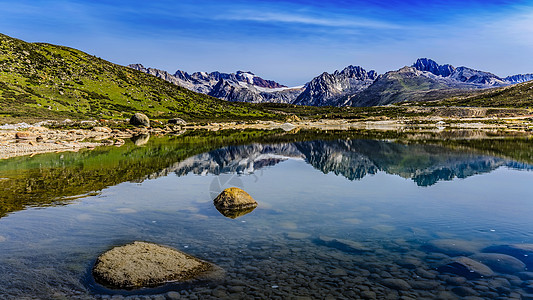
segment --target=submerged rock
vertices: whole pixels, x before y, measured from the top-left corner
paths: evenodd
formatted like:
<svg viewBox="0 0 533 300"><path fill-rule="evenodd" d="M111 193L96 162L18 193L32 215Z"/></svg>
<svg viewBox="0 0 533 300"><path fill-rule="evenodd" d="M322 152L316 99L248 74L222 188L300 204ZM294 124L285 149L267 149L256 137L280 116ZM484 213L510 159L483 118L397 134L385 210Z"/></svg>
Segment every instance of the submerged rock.
<svg viewBox="0 0 533 300"><path fill-rule="evenodd" d="M412 288L409 283L401 279L391 278L386 278L388 279L383 279L381 282L383 285L392 289L399 290L404 290L406 291L411 289Z"/></svg>
<svg viewBox="0 0 533 300"><path fill-rule="evenodd" d="M439 239L428 242L425 247L433 251L442 253L446 254L450 256L466 256L474 254L479 252L482 247L480 243L464 240L452 239Z"/></svg>
<svg viewBox="0 0 533 300"><path fill-rule="evenodd" d="M130 119L130 124L135 126L139 126L150 127L150 121L148 117L144 114L140 113L135 113Z"/></svg>
<svg viewBox="0 0 533 300"><path fill-rule="evenodd" d="M370 251L370 249L362 244L358 242L344 239L340 239L334 238L328 236L320 235L316 243L340 250L344 252L363 252Z"/></svg>
<svg viewBox="0 0 533 300"><path fill-rule="evenodd" d="M257 203L248 193L241 189L235 187L231 187L226 189L219 194L213 201L215 206L220 213L227 217L234 219L249 213L257 207Z"/></svg>
<svg viewBox="0 0 533 300"><path fill-rule="evenodd" d="M485 265L470 258L466 257L457 257L451 262L438 268L438 271L442 273L450 273L454 274L470 279L484 277L491 277L495 275L491 268Z"/></svg>
<svg viewBox="0 0 533 300"><path fill-rule="evenodd" d="M104 285L119 288L136 288L148 286L155 286L174 281L185 281L196 278L213 269L212 265L206 262L174 249L151 243L141 242L136 242L124 246L116 247L99 256L93 268L93 275L96 281Z"/></svg>
<svg viewBox="0 0 533 300"><path fill-rule="evenodd" d="M533 244L510 244L508 245L498 245L490 246L484 249L483 248L483 252L488 253L499 253L508 255L516 258L525 263L526 267L530 270L533 270Z"/></svg>
<svg viewBox="0 0 533 300"><path fill-rule="evenodd" d="M505 254L495 253L479 253L469 257L488 266L493 270L497 272L503 273L512 274L525 271L526 265L521 261L514 257Z"/></svg>
<svg viewBox="0 0 533 300"><path fill-rule="evenodd" d="M295 240L305 239L310 237L310 234L302 232L288 232L287 234L286 232L287 238Z"/></svg>

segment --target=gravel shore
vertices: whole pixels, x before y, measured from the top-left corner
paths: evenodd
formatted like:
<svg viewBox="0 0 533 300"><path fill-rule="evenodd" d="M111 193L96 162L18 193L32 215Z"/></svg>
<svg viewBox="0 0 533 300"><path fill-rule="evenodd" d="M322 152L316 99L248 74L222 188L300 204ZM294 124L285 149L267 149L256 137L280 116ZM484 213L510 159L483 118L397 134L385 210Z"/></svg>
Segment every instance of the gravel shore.
<svg viewBox="0 0 533 300"><path fill-rule="evenodd" d="M91 129L59 130L53 130L38 125L31 127L23 122L24 126L10 125L0 126L0 159L50 152L73 151L78 151L82 149L93 149L98 146L107 145L121 146L125 139L142 134L162 135L181 132L185 130L206 130L210 131L255 129L260 130L277 130L281 129L286 131L312 129L317 130L373 130L390 131L421 130L439 132L445 130L475 130L508 131L528 133L533 131L533 121L531 115L521 117L499 118L470 118L454 119L438 117L418 118L387 119L356 121L343 119L303 121L288 123L270 121L232 122L194 124L168 126L161 128L140 128L120 130L115 130L102 126L97 126Z"/></svg>

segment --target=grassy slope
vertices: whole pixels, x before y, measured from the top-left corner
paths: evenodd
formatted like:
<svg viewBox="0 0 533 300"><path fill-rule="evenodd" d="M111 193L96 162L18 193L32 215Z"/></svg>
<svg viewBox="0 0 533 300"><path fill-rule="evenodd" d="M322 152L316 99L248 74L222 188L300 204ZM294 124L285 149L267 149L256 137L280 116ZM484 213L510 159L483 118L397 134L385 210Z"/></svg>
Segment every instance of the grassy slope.
<svg viewBox="0 0 533 300"><path fill-rule="evenodd" d="M533 81L522 83L502 88L492 89L474 93L468 96L456 97L445 100L430 102L426 105L441 106L459 106L482 107L501 107L520 108L533 107Z"/></svg>
<svg viewBox="0 0 533 300"><path fill-rule="evenodd" d="M187 120L220 119L239 119L270 118L274 116L247 104L226 102L215 98L193 92L144 73L111 63L77 50L66 47L39 43L28 43L0 34L0 116L20 118L57 118L61 117L82 118L126 118L135 112L143 112L153 118L181 117Z"/></svg>
<svg viewBox="0 0 533 300"><path fill-rule="evenodd" d="M450 87L436 80L423 76L416 75L416 72L409 68L405 68L398 71L392 71L387 73L374 82L369 88L360 93L349 97L349 103L354 106L372 106L392 104L406 101L428 101L449 98L447 97L468 93L468 91Z"/></svg>

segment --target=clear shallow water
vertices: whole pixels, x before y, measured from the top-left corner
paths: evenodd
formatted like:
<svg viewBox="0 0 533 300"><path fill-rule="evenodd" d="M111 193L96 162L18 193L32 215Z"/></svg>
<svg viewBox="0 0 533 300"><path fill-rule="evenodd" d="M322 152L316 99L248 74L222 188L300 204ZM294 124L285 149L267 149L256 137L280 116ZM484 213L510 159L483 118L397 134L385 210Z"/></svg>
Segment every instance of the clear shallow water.
<svg viewBox="0 0 533 300"><path fill-rule="evenodd" d="M220 281L192 286L171 285L159 290L146 290L116 293L133 298L140 294L169 297L168 291L176 291L186 298L283 298L300 297L323 298L448 298L470 296L497 298L529 297L531 290L528 274L517 271L496 272L493 276L464 279L469 274L451 274L438 268L451 262L455 256L484 252L489 246L533 243L532 167L526 163L473 150L458 150L422 144L407 145L373 140L344 140L234 145L165 162L165 168L148 169L142 180L115 184L94 195L44 206L36 204L23 210L14 210L0 219L0 298L104 298L116 292L93 286L88 275L96 257L113 246L140 240L171 246L216 264L226 270L225 278ZM213 207L212 200L222 189L231 186L243 188L259 202L259 207L252 212L236 219L225 218ZM165 147L146 145L145 154ZM81 175L90 167L74 164ZM49 161L75 159L69 156L61 158L50 156ZM126 148L124 153L131 156L136 150ZM164 145L180 144L179 139ZM357 249L347 241L358 242Z"/></svg>

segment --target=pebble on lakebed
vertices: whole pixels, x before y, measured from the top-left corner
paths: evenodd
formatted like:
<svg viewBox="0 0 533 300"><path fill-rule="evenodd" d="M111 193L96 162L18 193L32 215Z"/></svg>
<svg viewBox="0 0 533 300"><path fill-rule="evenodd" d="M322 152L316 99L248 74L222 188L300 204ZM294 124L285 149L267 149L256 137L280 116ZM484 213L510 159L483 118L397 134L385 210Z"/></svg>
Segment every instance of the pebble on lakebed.
<svg viewBox="0 0 533 300"><path fill-rule="evenodd" d="M258 205L257 203L248 193L241 189L235 187L231 187L226 189L219 194L213 201L215 206L219 212L225 216L233 219L249 213L255 209Z"/></svg>
<svg viewBox="0 0 533 300"><path fill-rule="evenodd" d="M127 289L145 287L152 287L164 284L170 282L183 281L187 281L195 279L214 279L220 275L221 269L211 264L174 249L151 243L135 241L134 243L114 248L106 252L99 256L93 268L93 276L98 283L115 288L125 288Z"/></svg>

